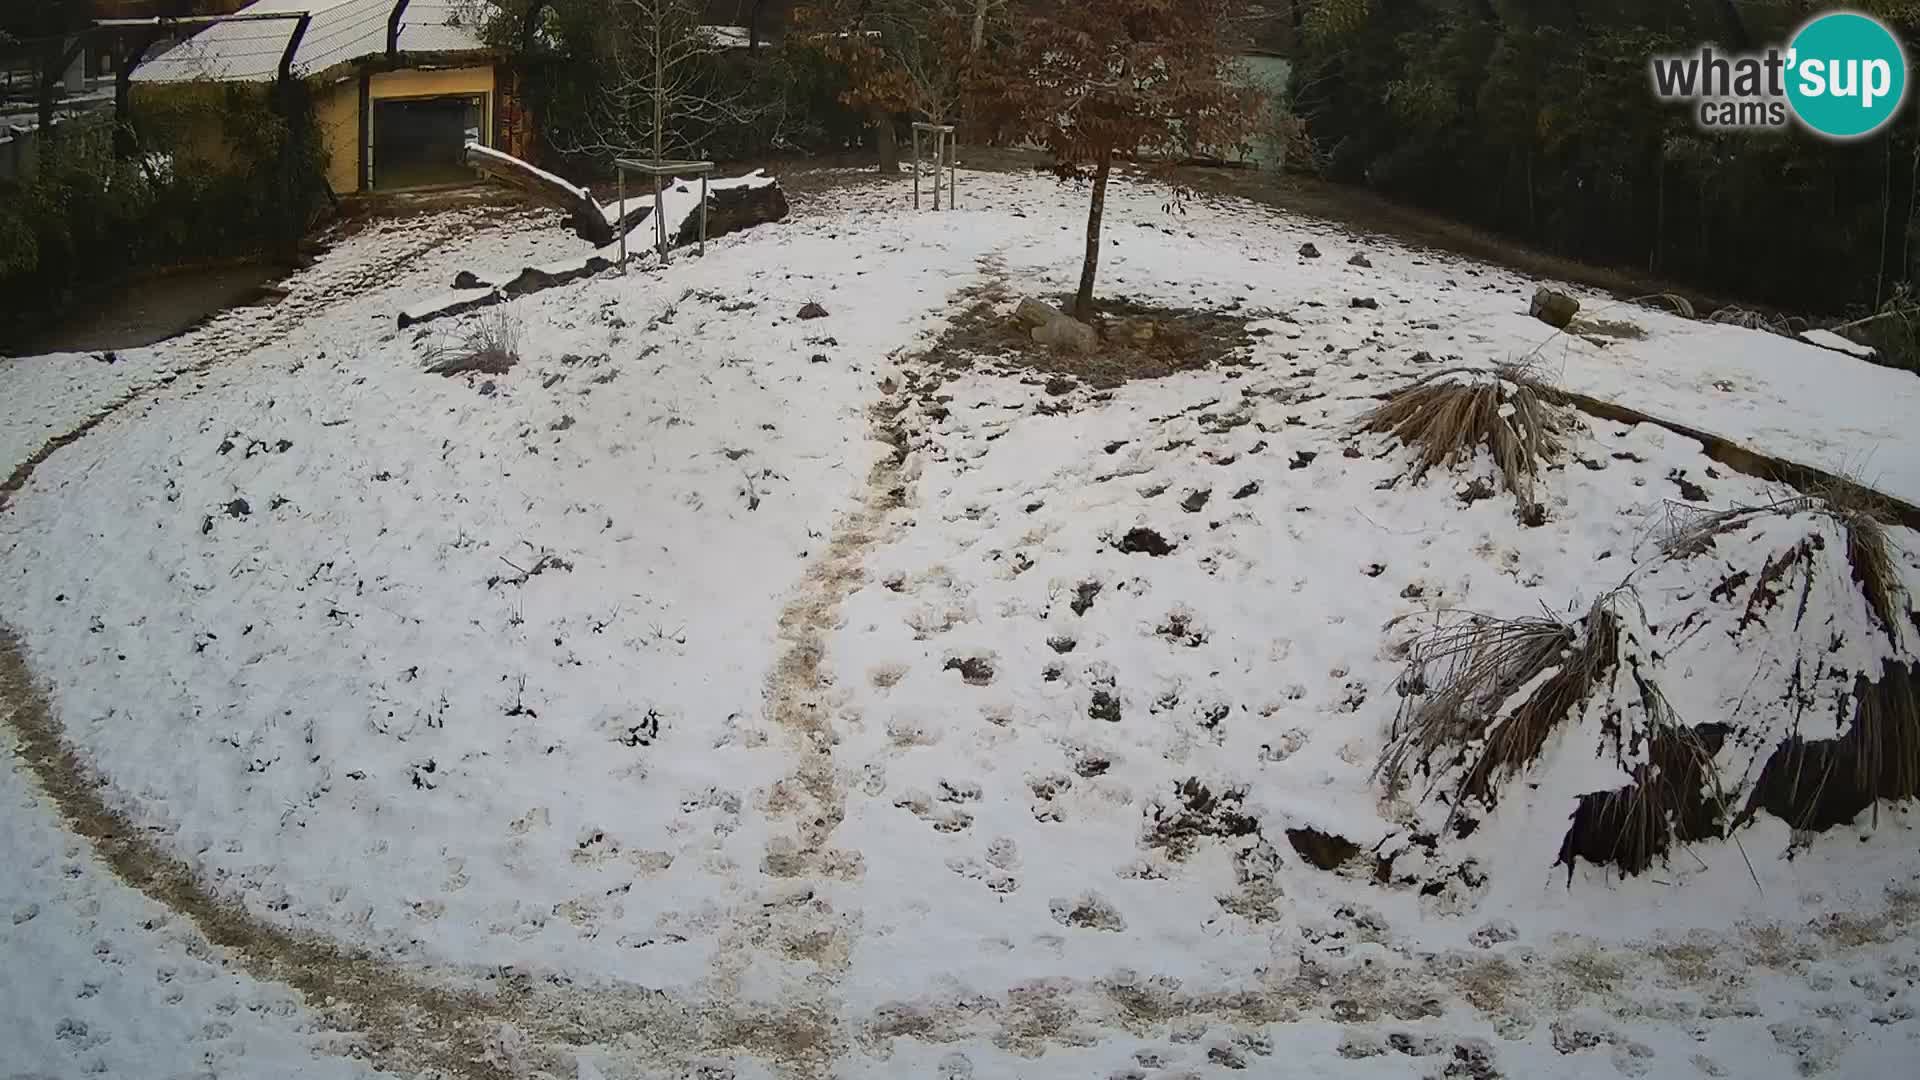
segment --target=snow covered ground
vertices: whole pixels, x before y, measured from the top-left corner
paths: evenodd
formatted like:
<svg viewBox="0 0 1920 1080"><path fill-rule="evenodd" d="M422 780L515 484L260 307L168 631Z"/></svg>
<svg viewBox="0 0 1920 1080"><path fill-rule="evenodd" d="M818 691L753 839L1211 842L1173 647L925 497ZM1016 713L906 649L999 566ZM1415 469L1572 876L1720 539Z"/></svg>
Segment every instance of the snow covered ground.
<svg viewBox="0 0 1920 1080"><path fill-rule="evenodd" d="M1476 499L1450 474L1397 482L1406 459L1381 438L1349 435L1376 394L1450 364L1528 359L1551 381L1920 499L1919 380L1804 343L1587 297L1587 314L1639 329L1558 336L1525 315L1535 283L1247 204L1209 199L1169 216L1163 191L1116 186L1102 288L1143 302L1239 309L1256 319L1247 363L1094 391L927 354L952 319L980 298L1067 292L1078 277L1083 195L1038 177L978 177L960 210L915 214L896 187L816 198L793 220L713 242L706 257L611 274L458 318L400 331L396 313L444 292L460 269L483 277L578 252L549 216L544 228L482 228L469 211L374 227L335 249L274 309L250 309L109 365L88 357L25 358L0 366L0 464L28 455L136 389L146 392L36 469L0 520L4 622L19 635L69 741L106 782L107 801L251 919L373 951L425 984L507 973L532 988L499 994L475 1021L493 1025L486 1075L1219 1076L1239 1069L1357 1076L1744 1075L1892 1073L1919 1043L1920 819L1897 807L1799 844L1768 819L1628 881L1554 865L1571 793L1618 782L1598 765L1511 798L1466 838L1434 840L1440 816L1410 799L1390 799L1371 775L1397 705L1405 637L1444 609L1580 612L1645 557L1668 499L1763 502L1779 493L1706 457L1697 442L1593 418L1542 485L1548 520L1522 528L1508 496ZM177 966L193 935L137 932L156 907L61 837L56 817L17 767L6 779L3 1022L32 1037L0 1049L0 1075L85 1075L59 1003L109 936L139 971ZM199 1061L190 1033L223 1022L253 1064L198 1063L225 1076L271 1075L325 1043L287 992L227 976L178 1002L137 979L115 1000L112 1054L151 1050ZM1694 713L1736 708L1760 658L1709 641L1671 661ZM431 353L504 312L523 359L506 374L440 378L419 370ZM1290 830L1336 834L1391 860L1389 881L1309 866ZM406 1031L364 1033L406 1070ZM316 1075L356 1075L340 1060L296 1062ZM1914 583L1913 534L1893 530Z"/></svg>

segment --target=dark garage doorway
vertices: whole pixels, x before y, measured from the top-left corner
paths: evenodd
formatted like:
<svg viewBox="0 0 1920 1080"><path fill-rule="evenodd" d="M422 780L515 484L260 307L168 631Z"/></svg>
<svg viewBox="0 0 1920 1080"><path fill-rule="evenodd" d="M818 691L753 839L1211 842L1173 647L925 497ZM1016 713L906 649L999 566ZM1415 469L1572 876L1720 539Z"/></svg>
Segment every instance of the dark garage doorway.
<svg viewBox="0 0 1920 1080"><path fill-rule="evenodd" d="M377 100L372 103L373 188L387 190L469 182L474 172L463 163L463 146L470 141L482 142L485 114L482 95Z"/></svg>

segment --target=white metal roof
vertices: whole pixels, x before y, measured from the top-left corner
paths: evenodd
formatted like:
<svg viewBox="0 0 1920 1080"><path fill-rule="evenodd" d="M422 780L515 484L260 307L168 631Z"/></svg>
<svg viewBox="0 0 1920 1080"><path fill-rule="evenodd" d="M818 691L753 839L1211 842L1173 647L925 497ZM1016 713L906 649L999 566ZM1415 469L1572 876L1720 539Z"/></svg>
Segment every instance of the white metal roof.
<svg viewBox="0 0 1920 1080"><path fill-rule="evenodd" d="M138 67L131 78L136 82L155 83L195 80L257 81L273 79L295 23L292 19L215 24ZM242 13L307 12L313 17L293 60L295 76L311 75L345 62L385 52L388 19L395 0L260 0L242 9ZM458 13L463 9L469 21L480 5L449 0L410 0L403 17L398 45L401 52L445 52L483 49L478 26L463 25Z"/></svg>

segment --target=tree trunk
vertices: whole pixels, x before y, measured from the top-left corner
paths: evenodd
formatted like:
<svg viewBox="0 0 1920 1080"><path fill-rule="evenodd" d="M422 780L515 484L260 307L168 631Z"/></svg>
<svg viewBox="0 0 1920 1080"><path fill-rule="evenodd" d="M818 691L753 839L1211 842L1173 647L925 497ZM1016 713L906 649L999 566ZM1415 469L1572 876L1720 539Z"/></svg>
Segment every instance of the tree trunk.
<svg viewBox="0 0 1920 1080"><path fill-rule="evenodd" d="M889 112L875 108L870 115L875 129L875 136L879 159L879 172L883 175L897 175L900 171L900 162L898 144L892 116Z"/></svg>
<svg viewBox="0 0 1920 1080"><path fill-rule="evenodd" d="M569 212L571 226L577 235L596 246L608 244L616 238L614 229L590 194L502 152L471 146L464 153L464 162L482 172L516 186L538 200ZM633 223L622 223L628 229Z"/></svg>
<svg viewBox="0 0 1920 1080"><path fill-rule="evenodd" d="M988 11L990 0L975 0L970 42L969 55L977 54L983 46Z"/></svg>
<svg viewBox="0 0 1920 1080"><path fill-rule="evenodd" d="M1089 321L1093 314L1093 288L1098 268L1100 237L1105 198L1111 169L1111 151L1103 151L1100 155L1095 175L1087 228L1085 256L1079 288L1075 299L1074 316L1083 321Z"/></svg>

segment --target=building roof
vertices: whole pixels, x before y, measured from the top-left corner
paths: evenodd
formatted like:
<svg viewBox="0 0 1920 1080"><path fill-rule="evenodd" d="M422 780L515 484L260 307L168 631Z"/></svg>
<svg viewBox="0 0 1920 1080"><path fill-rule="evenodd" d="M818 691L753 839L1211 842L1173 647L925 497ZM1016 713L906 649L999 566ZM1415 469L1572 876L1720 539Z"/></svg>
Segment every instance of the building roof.
<svg viewBox="0 0 1920 1080"><path fill-rule="evenodd" d="M134 82L157 83L207 79L227 81L262 81L274 78L295 23L292 19L214 24L138 67L132 76ZM313 17L294 57L293 74L303 77L385 51L388 20L396 0L258 0L241 10L243 14L307 12ZM408 0L397 45L402 53L438 53L483 50L478 27L461 21L460 12L465 8L469 22L477 5L450 0Z"/></svg>

